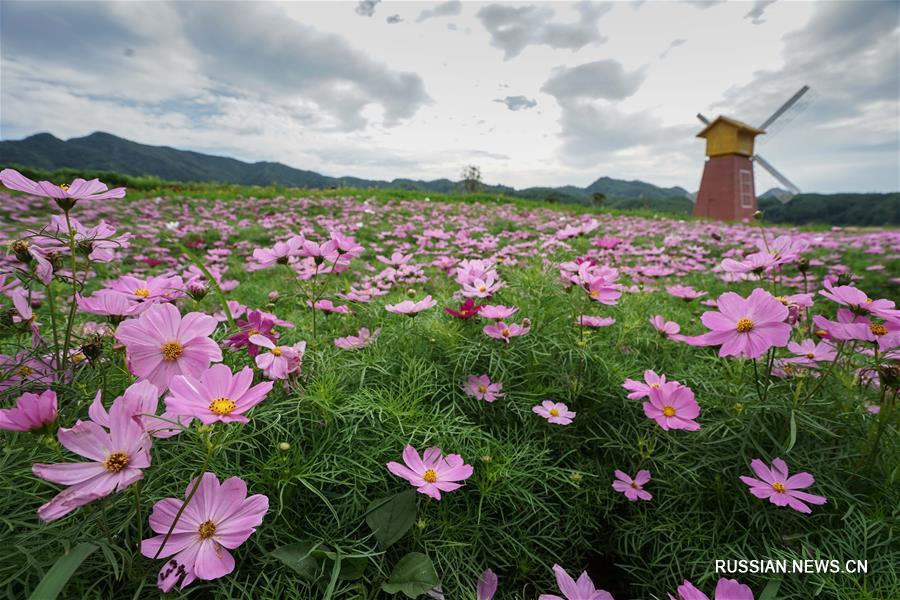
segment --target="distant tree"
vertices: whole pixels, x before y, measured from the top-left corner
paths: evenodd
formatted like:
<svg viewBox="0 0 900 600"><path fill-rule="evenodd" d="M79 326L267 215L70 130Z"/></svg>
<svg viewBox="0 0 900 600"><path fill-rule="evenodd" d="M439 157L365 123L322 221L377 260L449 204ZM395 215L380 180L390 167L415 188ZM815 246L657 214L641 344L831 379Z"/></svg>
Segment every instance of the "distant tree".
<svg viewBox="0 0 900 600"><path fill-rule="evenodd" d="M463 170L461 177L461 185L464 192L469 194L478 192L482 186L482 175L480 167L473 165L468 165Z"/></svg>
<svg viewBox="0 0 900 600"><path fill-rule="evenodd" d="M592 203L596 208L602 207L605 203L607 199L606 195L599 192L594 192L591 197Z"/></svg>

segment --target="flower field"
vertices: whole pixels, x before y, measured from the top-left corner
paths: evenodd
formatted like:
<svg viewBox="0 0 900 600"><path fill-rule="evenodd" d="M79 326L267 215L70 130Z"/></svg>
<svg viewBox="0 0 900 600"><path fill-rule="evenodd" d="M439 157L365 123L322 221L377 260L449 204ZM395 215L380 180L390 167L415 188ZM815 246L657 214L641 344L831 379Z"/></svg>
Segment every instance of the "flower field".
<svg viewBox="0 0 900 600"><path fill-rule="evenodd" d="M229 598L362 599L420 597L455 599L883 599L900 597L898 386L900 382L900 232L893 230L799 230L769 226L762 220L740 224L686 221L492 199L428 198L410 193L208 188L147 197L79 179L67 186L33 182L8 169L0 173L0 234L9 250L0 260L0 528L0 590L9 598ZM783 573L763 568L717 573L714 563L742 561L837 561L839 568ZM866 573L847 572L846 561L867 561Z"/></svg>

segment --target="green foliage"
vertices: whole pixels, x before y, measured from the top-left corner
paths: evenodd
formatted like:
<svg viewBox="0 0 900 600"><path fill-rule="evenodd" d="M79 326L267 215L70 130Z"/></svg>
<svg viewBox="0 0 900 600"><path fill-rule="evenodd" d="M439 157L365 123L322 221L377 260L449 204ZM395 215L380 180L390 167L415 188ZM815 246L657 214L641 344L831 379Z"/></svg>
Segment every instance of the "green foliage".
<svg viewBox="0 0 900 600"><path fill-rule="evenodd" d="M382 589L392 595L401 592L409 598L417 598L436 586L440 583L432 561L426 555L416 552L412 552L401 558L395 567L386 583L382 584Z"/></svg>

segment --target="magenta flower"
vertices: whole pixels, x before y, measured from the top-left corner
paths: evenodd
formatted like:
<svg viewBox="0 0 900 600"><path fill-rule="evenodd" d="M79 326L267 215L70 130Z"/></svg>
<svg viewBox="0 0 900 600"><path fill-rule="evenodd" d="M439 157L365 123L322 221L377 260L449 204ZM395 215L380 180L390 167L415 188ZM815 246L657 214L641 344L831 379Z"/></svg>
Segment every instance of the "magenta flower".
<svg viewBox="0 0 900 600"><path fill-rule="evenodd" d="M61 428L57 435L59 442L67 449L74 453L87 458L93 462L50 464L35 464L32 468L33 475L49 481L70 486L38 509L38 515L46 522L53 521L94 500L122 490L143 477L142 469L149 467L151 442L149 437L134 417L133 407L124 401L114 402L110 410L109 433L93 421L78 421L71 429Z"/></svg>
<svg viewBox="0 0 900 600"><path fill-rule="evenodd" d="M145 279L140 279L134 276L126 275L108 284L108 289L118 292L135 301L157 302L168 302L184 296L184 283L181 277L177 276L168 277L164 276L152 277Z"/></svg>
<svg viewBox="0 0 900 600"><path fill-rule="evenodd" d="M814 340L806 339L799 343L790 342L786 348L796 357L785 359L785 362L814 367L818 366L818 362L832 362L836 357L836 349L830 342L826 341L815 342Z"/></svg>
<svg viewBox="0 0 900 600"><path fill-rule="evenodd" d="M650 481L651 477L650 471L646 470L640 470L633 479L625 473L619 470L614 471L616 478L612 485L615 490L624 494L628 500L633 501L639 500L650 501L653 495L643 489L643 485Z"/></svg>
<svg viewBox="0 0 900 600"><path fill-rule="evenodd" d="M437 500L441 500L441 492L451 492L463 486L457 482L467 480L473 473L473 467L465 463L461 456L457 454L450 454L444 457L440 448L435 447L427 448L421 458L414 447L407 445L401 455L406 466L393 461L387 463L387 468L392 474L405 479L416 488L418 492L429 496Z"/></svg>
<svg viewBox="0 0 900 600"><path fill-rule="evenodd" d="M717 584L714 594L714 600L755 600L752 591L748 586L744 585L733 579L720 578ZM684 580L683 584L676 589L680 597L677 599L670 594L668 595L670 600L710 600L707 596L699 590L688 580Z"/></svg>
<svg viewBox="0 0 900 600"><path fill-rule="evenodd" d="M35 182L13 169L6 168L0 171L0 182L9 189L23 192L37 196L53 198L59 202L60 206L71 208L79 199L98 200L121 198L125 196L125 188L108 189L107 185L96 179L88 181L77 177L71 184L62 184L58 186L48 181Z"/></svg>
<svg viewBox="0 0 900 600"><path fill-rule="evenodd" d="M698 430L701 426L694 420L700 413L700 408L695 399L691 389L676 382L666 382L657 387L651 387L649 391L649 401L643 403L643 409L646 416L650 419L654 419L663 430L678 429L683 429L691 431Z"/></svg>
<svg viewBox="0 0 900 600"><path fill-rule="evenodd" d="M444 311L451 316L461 319L468 319L477 314L484 308L484 305L476 305L472 298L468 298L460 305L459 309L453 309L445 306Z"/></svg>
<svg viewBox="0 0 900 600"><path fill-rule="evenodd" d="M661 334L666 337L669 337L680 333L680 325L673 321L666 321L665 318L660 315L655 316L650 318L649 321L654 328Z"/></svg>
<svg viewBox="0 0 900 600"><path fill-rule="evenodd" d="M692 286L676 285L666 285L666 290L669 295L687 301L693 300L707 295L707 292L703 291L696 291Z"/></svg>
<svg viewBox="0 0 900 600"><path fill-rule="evenodd" d="M603 590L598 590L594 585L587 573L583 571L576 582L559 564L554 564L553 569L559 589L563 597L551 594L541 594L537 600L614 600L612 595Z"/></svg>
<svg viewBox="0 0 900 600"><path fill-rule="evenodd" d="M613 283L601 276L591 281L586 287L586 291L590 299L594 300L606 305L616 305L622 294L621 285Z"/></svg>
<svg viewBox="0 0 900 600"><path fill-rule="evenodd" d="M141 544L141 553L148 558L171 558L165 562L158 576L158 587L165 593L178 585L181 590L197 579L212 580L231 573L235 567L234 559L229 552L244 543L261 523L270 506L266 495L256 494L248 497L246 484L240 477L232 477L221 483L213 473L207 472L202 475L197 491L185 509L165 544L163 542L183 502L176 498L166 498L156 503L149 519L150 527L159 535L143 540ZM196 483L196 478L188 486L185 492L186 498Z"/></svg>
<svg viewBox="0 0 900 600"><path fill-rule="evenodd" d="M54 422L57 416L57 400L56 393L51 390L47 390L40 394L28 393L23 394L17 399L15 408L5 409L0 409L0 429L10 431L22 432L29 431L37 431Z"/></svg>
<svg viewBox="0 0 900 600"><path fill-rule="evenodd" d="M365 326L359 330L357 336L348 336L334 339L334 344L339 348L347 350L351 350L360 349L366 347L377 339L380 334L381 329L377 329L372 334Z"/></svg>
<svg viewBox="0 0 900 600"><path fill-rule="evenodd" d="M394 305L386 305L385 309L390 312L397 314L403 314L411 316L435 306L437 302L433 300L431 295L427 295L425 298L417 302L413 302L412 300L406 300Z"/></svg>
<svg viewBox="0 0 900 600"><path fill-rule="evenodd" d="M334 305L333 301L329 299L322 299L313 304L311 300L307 302L307 305L327 313L346 314L352 314L352 312L348 306L344 305Z"/></svg>
<svg viewBox="0 0 900 600"><path fill-rule="evenodd" d="M252 255L256 263L250 270L260 269L269 267L275 264L287 264L292 258L296 258L303 255L302 249L304 241L304 236L294 236L283 242L277 242L273 248L259 248L254 250Z"/></svg>
<svg viewBox="0 0 900 600"><path fill-rule="evenodd" d="M124 404L144 430L153 437L162 438L168 438L181 433L182 429L172 425L173 420L184 426L189 425L192 419L178 418L167 410L160 418L156 417L159 401L159 390L149 381L143 380L135 383L128 387L122 395L114 400L113 405L120 402ZM90 420L109 430L111 419L102 402L102 390L98 390L93 401L88 410Z"/></svg>
<svg viewBox="0 0 900 600"><path fill-rule="evenodd" d="M498 585L498 580L497 576L492 570L488 568L479 576L476 589L476 600L492 600L496 592Z"/></svg>
<svg viewBox="0 0 900 600"><path fill-rule="evenodd" d="M566 425L570 424L577 413L569 410L566 404L562 403L555 403L549 400L545 400L540 404L532 407L533 412L543 417L553 424Z"/></svg>
<svg viewBox="0 0 900 600"><path fill-rule="evenodd" d="M797 491L811 486L815 481L812 475L806 472L799 473L789 477L786 463L780 457L772 460L772 468L767 467L761 459L755 459L750 463L753 470L759 479L747 476L740 476L741 480L750 487L750 492L755 496L762 499L767 499L777 506L788 506L802 513L811 513L811 509L806 504L822 505L828 501L825 497Z"/></svg>
<svg viewBox="0 0 900 600"><path fill-rule="evenodd" d="M511 338L521 336L526 334L530 331L530 327L516 324L515 323L507 324L502 321L498 321L483 328L483 332L490 337L502 340L506 343L509 343Z"/></svg>
<svg viewBox="0 0 900 600"><path fill-rule="evenodd" d="M503 386L502 383L492 383L486 373L479 376L470 375L463 387L464 392L471 397L488 402L493 402L504 395L501 391Z"/></svg>
<svg viewBox="0 0 900 600"><path fill-rule="evenodd" d="M170 383L170 394L165 400L168 413L198 418L203 424L208 425L217 422L233 422L246 423L250 420L243 414L265 399L274 384L270 381L261 383L251 387L253 380L253 370L249 367L245 367L235 375L225 364L215 364L201 374L199 378L181 375L175 376Z"/></svg>
<svg viewBox="0 0 900 600"><path fill-rule="evenodd" d="M268 352L258 354L255 359L256 364L269 379L286 379L292 374L301 372L302 360L305 353L306 341L301 341L293 346L277 345L269 339L261 335L254 335L249 338L251 343L269 350Z"/></svg>
<svg viewBox="0 0 900 600"><path fill-rule="evenodd" d="M740 356L757 359L772 347L784 347L788 342L791 332L791 326L784 321L788 318L788 309L773 296L761 288L756 288L746 300L733 292L725 292L717 300L718 311L708 311L703 313L700 320L712 331L702 336L704 345L721 345L719 356Z"/></svg>
<svg viewBox="0 0 900 600"><path fill-rule="evenodd" d="M650 395L650 390L654 388L658 389L661 385L666 383L666 376L657 374L652 370L646 370L644 373L644 383L627 378L622 386L630 392L627 397L629 399L639 399Z"/></svg>
<svg viewBox="0 0 900 600"><path fill-rule="evenodd" d="M259 346L250 342L250 337L256 335L260 335L269 339L274 343L278 340L279 334L273 330L276 321L262 311L256 310L248 311L246 320L236 320L239 331L224 339L224 344L230 349L235 350L246 347L250 356L255 357L259 352Z"/></svg>
<svg viewBox="0 0 900 600"><path fill-rule="evenodd" d="M139 314L148 308L149 304L136 302L124 294L111 290L102 289L97 291L91 297L77 297L78 308L84 312L90 314L105 316L115 319L121 319Z"/></svg>
<svg viewBox="0 0 900 600"><path fill-rule="evenodd" d="M130 369L138 378L148 380L162 391L167 389L172 378L177 375L197 376L209 367L209 363L223 360L219 345L209 337L218 324L214 318L198 312L189 313L182 318L176 306L169 304L154 304L136 319L127 320L118 326L115 336L118 341L125 345Z"/></svg>

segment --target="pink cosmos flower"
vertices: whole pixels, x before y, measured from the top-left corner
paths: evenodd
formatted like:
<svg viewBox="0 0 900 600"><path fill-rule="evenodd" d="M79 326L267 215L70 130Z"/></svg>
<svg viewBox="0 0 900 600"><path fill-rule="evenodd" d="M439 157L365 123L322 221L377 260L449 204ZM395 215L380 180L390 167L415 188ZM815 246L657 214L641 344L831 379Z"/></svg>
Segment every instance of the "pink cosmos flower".
<svg viewBox="0 0 900 600"><path fill-rule="evenodd" d="M501 305L483 305L478 315L489 320L502 321L509 318L518 311L518 307L509 307Z"/></svg>
<svg viewBox="0 0 900 600"><path fill-rule="evenodd" d="M149 467L151 442L149 437L134 417L133 407L124 401L114 402L109 414L109 433L93 421L79 421L71 428L61 428L57 434L59 442L67 449L92 461L79 463L35 464L32 468L34 475L48 481L69 486L50 501L38 508L38 515L46 522L53 521L94 500L122 490L143 477L142 469Z"/></svg>
<svg viewBox="0 0 900 600"><path fill-rule="evenodd" d="M154 304L136 319L127 320L118 326L115 336L119 342L125 345L130 369L139 379L147 379L163 392L175 375L197 376L209 367L209 363L223 360L219 345L209 337L218 324L213 317L197 312L188 313L183 318L173 304Z"/></svg>
<svg viewBox="0 0 900 600"><path fill-rule="evenodd" d="M163 542L183 502L176 498L166 498L156 503L149 519L150 526L158 535L141 541L141 553L147 558L171 558L165 562L158 576L158 587L165 593L178 585L181 590L197 579L212 580L231 573L235 567L234 559L229 552L244 543L261 523L270 503L265 495L257 494L248 497L246 484L240 477L231 477L220 484L218 478L212 473L207 472L202 475L197 491L185 509L165 544ZM195 484L196 478L186 487L185 498L189 495Z"/></svg>
<svg viewBox="0 0 900 600"><path fill-rule="evenodd" d="M239 331L225 339L224 344L231 349L235 350L246 347L250 356L255 357L259 352L259 346L250 342L250 337L254 335L260 335L269 339L274 343L279 337L279 335L273 328L276 324L274 319L262 311L258 310L248 311L246 320L236 320Z"/></svg>
<svg viewBox="0 0 900 600"><path fill-rule="evenodd" d="M414 302L411 300L406 300L394 305L386 305L385 309L390 312L397 314L403 314L411 316L435 306L437 302L433 300L431 295L428 295L418 302Z"/></svg>
<svg viewBox="0 0 900 600"><path fill-rule="evenodd" d="M233 422L246 423L250 420L244 414L265 399L274 384L270 381L261 383L251 387L253 380L253 370L249 367L245 367L235 375L225 364L215 364L201 374L199 378L181 375L174 377L170 384L170 394L165 400L168 413L198 418L203 424L208 425L217 422Z"/></svg>
<svg viewBox="0 0 900 600"><path fill-rule="evenodd" d="M693 300L707 295L707 292L703 291L696 291L692 286L676 285L666 285L666 291L672 296L687 301Z"/></svg>
<svg viewBox="0 0 900 600"><path fill-rule="evenodd" d="M567 405L563 403L555 403L549 400L545 400L540 404L532 407L532 411L548 420L548 422L555 424L566 425L570 424L577 413L573 411L569 411Z"/></svg>
<svg viewBox="0 0 900 600"><path fill-rule="evenodd" d="M329 299L321 299L314 304L310 301L307 301L307 305L327 313L346 314L352 314L352 312L348 306L344 305L334 305L333 301Z"/></svg>
<svg viewBox="0 0 900 600"><path fill-rule="evenodd" d="M133 276L127 275L107 284L107 288L120 293L135 301L158 302L169 302L184 296L184 283L181 277L177 276L168 277L164 276L152 277L141 279Z"/></svg>
<svg viewBox="0 0 900 600"><path fill-rule="evenodd" d="M283 242L276 242L273 248L258 248L253 251L253 258L256 262L249 270L255 270L269 267L276 264L288 264L291 259L302 256L302 247L305 240L303 236L294 236Z"/></svg>
<svg viewBox="0 0 900 600"><path fill-rule="evenodd" d="M750 358L759 358L772 347L784 347L788 342L791 332L791 326L784 321L788 318L788 309L773 296L761 288L756 288L746 300L733 292L725 292L717 300L718 311L708 311L703 313L700 320L712 331L702 336L701 345L721 345L719 356L740 356Z"/></svg>
<svg viewBox="0 0 900 600"><path fill-rule="evenodd" d="M560 592L563 594L564 598L553 594L541 594L537 600L614 600L612 595L603 590L598 590L594 585L587 573L583 571L576 582L559 564L554 564L553 569Z"/></svg>
<svg viewBox="0 0 900 600"><path fill-rule="evenodd" d="M90 297L77 297L78 308L84 312L90 314L105 316L115 319L121 319L131 316L136 316L148 308L149 304L136 302L124 294L111 290L99 290Z"/></svg>
<svg viewBox="0 0 900 600"><path fill-rule="evenodd" d="M23 394L17 399L15 408L5 409L0 409L0 429L10 431L22 432L29 431L37 431L54 422L57 416L57 400L56 393L51 390L47 390L40 394L28 393Z"/></svg>
<svg viewBox="0 0 900 600"><path fill-rule="evenodd" d="M717 584L714 594L714 600L755 600L752 591L748 586L744 585L733 579L720 578ZM707 596L699 590L688 580L684 580L683 584L677 588L678 598L668 594L670 600L710 600Z"/></svg>
<svg viewBox="0 0 900 600"><path fill-rule="evenodd" d="M359 330L357 336L348 336L334 339L334 344L339 348L347 350L354 350L366 347L376 340L380 334L381 329L377 329L372 333L364 327Z"/></svg>
<svg viewBox="0 0 900 600"><path fill-rule="evenodd" d="M731 273L752 273L758 276L780 264L776 256L767 252L758 252L746 256L741 262L730 258L723 259L721 266L724 271Z"/></svg>
<svg viewBox="0 0 900 600"><path fill-rule="evenodd" d="M837 321L828 320L822 315L813 315L813 322L822 336L832 340L842 341L857 340L874 340L869 319L863 316L855 314L849 309L842 308L837 310Z"/></svg>
<svg viewBox="0 0 900 600"><path fill-rule="evenodd" d="M613 283L609 280L601 276L589 282L586 287L586 291L590 299L594 300L606 305L616 305L622 294L620 285Z"/></svg>
<svg viewBox="0 0 900 600"><path fill-rule="evenodd" d="M830 362L834 360L836 356L836 350L833 344L826 341L817 342L807 338L800 343L790 342L786 348L796 356L793 358L785 359L785 362L793 363L813 367L817 367L819 362Z"/></svg>
<svg viewBox="0 0 900 600"><path fill-rule="evenodd" d="M76 202L83 199L98 200L121 198L125 196L125 188L121 187L109 190L107 185L95 179L88 181L77 177L71 184L55 185L48 181L35 182L13 169L6 168L0 171L0 180L7 188L38 196L52 198L63 203L70 208Z"/></svg>
<svg viewBox="0 0 900 600"><path fill-rule="evenodd" d="M652 370L646 370L644 373L644 383L630 379L626 379L622 387L630 392L627 397L629 399L639 399L650 395L650 390L654 388L658 389L661 385L666 383L666 375L658 375Z"/></svg>
<svg viewBox="0 0 900 600"><path fill-rule="evenodd" d="M661 334L666 337L669 337L680 333L680 325L673 321L666 321L665 318L660 315L653 316L649 320L652 326Z"/></svg>
<svg viewBox="0 0 900 600"><path fill-rule="evenodd" d="M250 342L270 351L258 354L255 359L256 364L269 379L286 379L292 374L300 372L307 342L301 341L293 346L277 345L269 339L261 335L254 335L250 337Z"/></svg>
<svg viewBox="0 0 900 600"><path fill-rule="evenodd" d="M407 445L403 451L402 456L405 466L393 461L387 463L387 468L392 474L405 479L416 488L418 492L429 496L437 500L441 500L441 492L451 492L463 486L457 482L467 480L473 473L473 467L465 463L461 456L457 454L450 454L444 457L440 448L435 447L427 448L421 458L414 447Z"/></svg>
<svg viewBox="0 0 900 600"><path fill-rule="evenodd" d="M124 392L122 396L116 398L112 404L123 403L146 432L155 438L169 438L180 433L182 429L173 426L172 421L176 421L183 426L189 425L192 419L178 418L169 411L164 412L160 419L156 417L159 401L159 390L149 381L143 380L130 385ZM88 410L90 420L109 430L111 421L110 415L105 408L102 401L102 390L98 390L93 401Z"/></svg>
<svg viewBox="0 0 900 600"><path fill-rule="evenodd" d="M54 267L47 257L51 250L38 243L33 237L31 240L27 239L17 240L10 245L10 249L19 261L28 264L35 261L35 275L42 284L49 285L53 278Z"/></svg>
<svg viewBox="0 0 900 600"><path fill-rule="evenodd" d="M799 491L812 485L815 481L812 475L806 472L799 473L789 477L786 463L780 458L774 458L770 469L761 459L755 459L750 463L753 470L759 479L747 476L740 476L741 480L750 487L750 493L761 499L767 499L777 506L788 506L802 513L811 513L811 509L806 504L822 505L828 501L825 497Z"/></svg>
<svg viewBox="0 0 900 600"><path fill-rule="evenodd" d="M479 376L470 375L463 389L466 394L479 400L483 400L487 402L493 402L504 395L501 391L503 386L502 383L492 383L486 373Z"/></svg>
<svg viewBox="0 0 900 600"><path fill-rule="evenodd" d="M497 292L504 285L494 270L485 275L483 279L477 277L462 283L462 296L469 298L488 298Z"/></svg>
<svg viewBox="0 0 900 600"><path fill-rule="evenodd" d="M479 576L476 589L476 600L492 600L496 592L498 585L498 580L497 576L492 570L488 568Z"/></svg>
<svg viewBox="0 0 900 600"><path fill-rule="evenodd" d="M388 257L381 255L375 255L378 261L388 265L396 267L407 264L413 258L413 254L404 255L400 252L393 252L390 257Z"/></svg>
<svg viewBox="0 0 900 600"><path fill-rule="evenodd" d="M582 315L576 318L576 323L581 326L596 328L610 326L616 322L615 318L609 317L602 317L596 316Z"/></svg>
<svg viewBox="0 0 900 600"><path fill-rule="evenodd" d="M826 281L825 290L819 292L819 294L849 308L852 312L858 315L872 314L883 319L900 319L900 310L895 309L895 302L887 299L872 300L866 293L852 286L838 286L834 287Z"/></svg>
<svg viewBox="0 0 900 600"><path fill-rule="evenodd" d="M691 431L698 430L701 426L694 420L700 413L700 408L691 389L676 382L666 382L657 387L651 387L649 391L649 401L643 403L643 409L646 416L650 419L654 419L663 430L678 429L683 429Z"/></svg>
<svg viewBox="0 0 900 600"><path fill-rule="evenodd" d="M530 327L526 326L522 326L514 323L508 325L502 321L498 321L483 328L483 332L490 337L502 340L508 344L511 338L521 336L526 334L530 331Z"/></svg>
<svg viewBox="0 0 900 600"><path fill-rule="evenodd" d="M643 489L643 485L650 481L651 477L650 471L646 470L639 470L634 479L618 469L614 471L616 478L612 485L615 490L624 494L628 500L633 501L639 500L650 501L653 495Z"/></svg>

